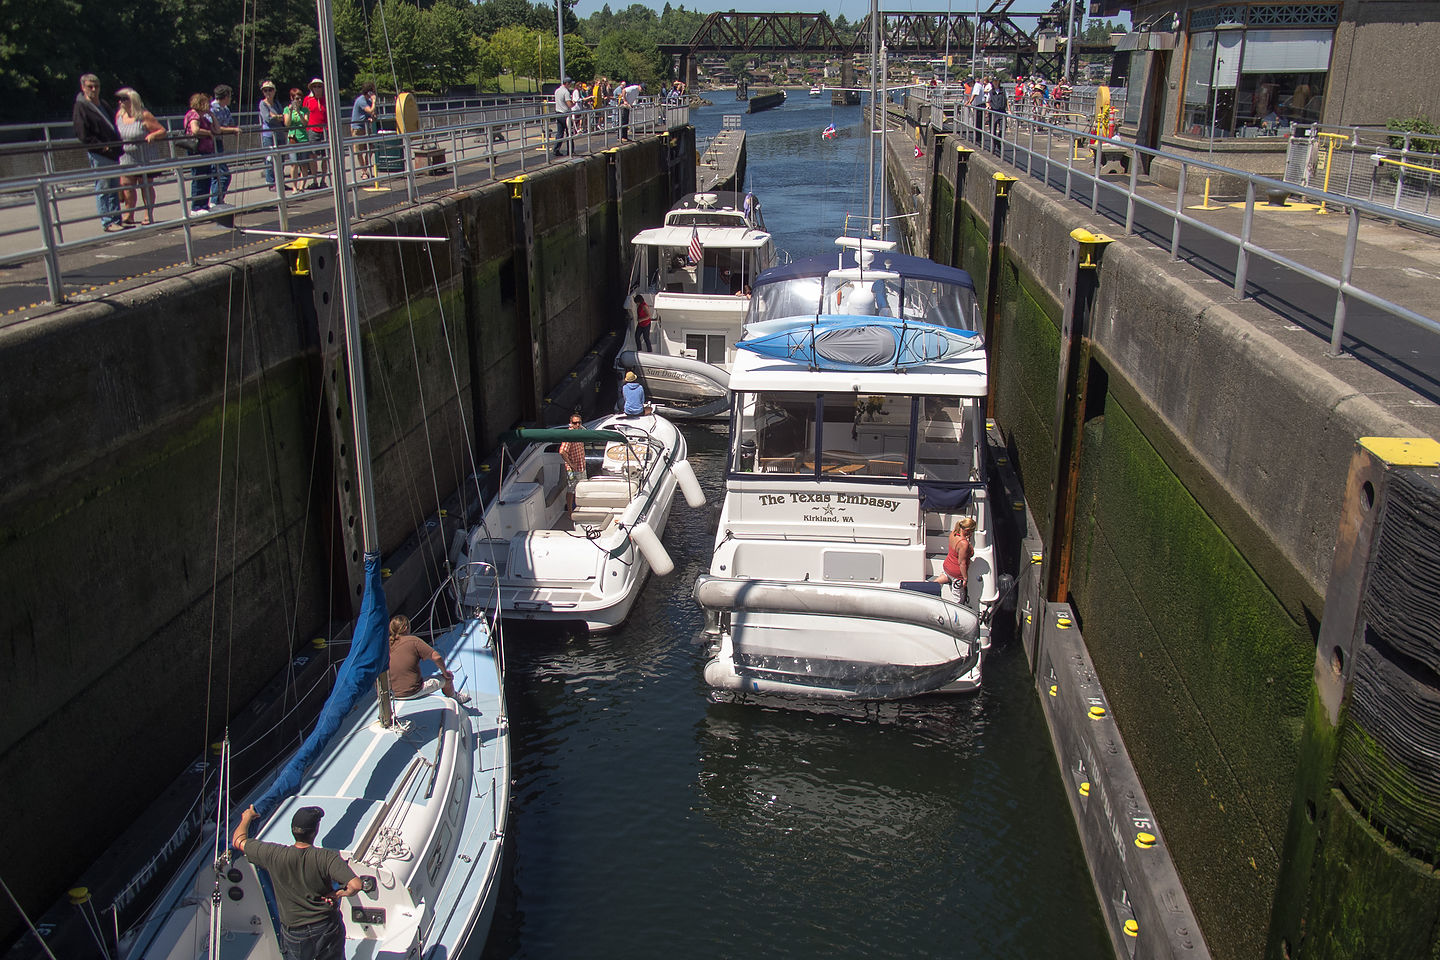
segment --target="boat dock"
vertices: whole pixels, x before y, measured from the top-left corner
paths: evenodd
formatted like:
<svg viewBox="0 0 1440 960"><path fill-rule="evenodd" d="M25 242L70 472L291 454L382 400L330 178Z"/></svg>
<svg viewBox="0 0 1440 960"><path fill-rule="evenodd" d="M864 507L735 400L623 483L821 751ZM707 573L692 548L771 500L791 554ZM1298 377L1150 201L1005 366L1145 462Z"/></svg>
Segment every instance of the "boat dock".
<svg viewBox="0 0 1440 960"><path fill-rule="evenodd" d="M697 162L696 184L697 190L712 191L743 191L746 160L745 131L740 128L741 114L725 115L722 129L710 142Z"/></svg>
<svg viewBox="0 0 1440 960"><path fill-rule="evenodd" d="M753 114L779 106L785 101L786 96L783 91L773 90L764 93L752 96L749 101L748 112Z"/></svg>

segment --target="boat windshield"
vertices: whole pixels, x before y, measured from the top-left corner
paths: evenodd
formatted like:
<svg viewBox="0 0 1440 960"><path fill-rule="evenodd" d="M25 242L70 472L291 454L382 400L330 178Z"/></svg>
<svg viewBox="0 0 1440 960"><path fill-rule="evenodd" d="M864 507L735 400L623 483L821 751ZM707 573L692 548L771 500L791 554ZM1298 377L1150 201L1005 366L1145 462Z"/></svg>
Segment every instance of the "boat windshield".
<svg viewBox="0 0 1440 960"><path fill-rule="evenodd" d="M636 245L631 291L648 290L659 292L712 296L743 295L752 279L765 265L763 247L704 247L699 264L690 261L688 241L683 245Z"/></svg>
<svg viewBox="0 0 1440 960"><path fill-rule="evenodd" d="M977 398L866 393L862 391L839 393L740 392L734 400L738 418L732 437L730 472L735 475L759 474L842 480L961 483L980 479L978 438L983 421Z"/></svg>
<svg viewBox="0 0 1440 960"><path fill-rule="evenodd" d="M958 330L975 331L976 301L972 288L951 283L886 274L860 278L852 271L837 271L829 276L798 277L761 284L754 291L746 324L767 320L827 314L894 317L926 322Z"/></svg>

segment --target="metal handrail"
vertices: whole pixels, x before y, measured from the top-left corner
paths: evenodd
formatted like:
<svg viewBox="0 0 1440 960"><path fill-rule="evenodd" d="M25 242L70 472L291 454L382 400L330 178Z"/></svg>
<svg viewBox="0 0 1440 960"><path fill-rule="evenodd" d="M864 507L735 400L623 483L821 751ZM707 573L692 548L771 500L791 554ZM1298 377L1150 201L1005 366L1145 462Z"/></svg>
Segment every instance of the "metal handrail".
<svg viewBox="0 0 1440 960"><path fill-rule="evenodd" d="M1048 186L1051 169L1060 165L1049 153L1057 140L1064 144L1065 196L1071 196L1074 178L1091 184L1090 210L1101 216L1099 197L1102 184L1125 197L1124 235L1133 235L1136 205L1160 212L1171 218L1170 257L1178 261L1182 227L1201 231L1235 246L1233 293L1237 300L1244 300L1251 256L1257 256L1336 292L1331 324L1330 353L1340 355L1349 300L1356 300L1432 333L1440 334L1440 322L1351 283L1362 214L1380 220L1401 223L1429 233L1440 234L1440 219L1250 173L1218 164L1035 119L976 108L964 108L965 119L950 116L950 129L957 133L978 133L982 148L997 143L1013 148L1013 165L1019 167L1022 152L1026 174L1031 176L1037 158L1045 164L1039 179ZM1295 194L1334 209L1346 208L1349 220L1340 273L1334 276L1254 243L1250 237L1257 195L1268 195L1272 192ZM1237 235L1185 213L1186 186L1192 170L1242 180L1247 187L1241 233ZM1180 166L1174 204L1159 203L1138 193L1139 157L1160 158ZM1129 154L1129 183L1104 180L1101 170L1106 154ZM1093 157L1083 166L1076 166L1073 144L1091 143ZM1037 133L1043 138L1044 153L1035 150ZM997 137L993 131L998 116L1003 132ZM1022 142L1021 131L1028 131L1028 144Z"/></svg>
<svg viewBox="0 0 1440 960"><path fill-rule="evenodd" d="M304 191L289 188L285 178L291 155L300 153L334 166L327 144L306 142L162 160L140 167L88 169L0 181L0 266L39 262L44 264L50 303L64 301L61 254L171 228L182 228L187 263L196 263L193 227L225 215L275 208L280 230L287 231L290 208ZM518 163L521 171L546 163L555 120L554 113L535 112L505 121L429 126L412 133L383 132L363 137L345 136L345 168L352 207L358 210L360 190L402 184L408 203L419 202L420 190L416 177L417 156L433 162L445 155L439 169L449 174L450 187L458 190L461 169L480 168L493 180L501 163ZM154 223L117 233L65 238L65 229L98 221L93 199L95 182L144 171L155 191ZM231 171L234 202L228 211L191 212L189 190L197 172L224 163ZM618 108L605 108L575 112L577 131L569 136L588 150L609 146L619 138ZM632 110L630 121L637 135L663 129L670 110L648 98ZM238 182L269 166L279 189L270 194L260 182ZM371 154L370 175L362 175L356 166L362 149ZM379 168L382 153L390 163L399 159L399 169L383 173ZM531 157L537 146L547 149L544 161ZM26 209L26 219L17 225L15 211ZM398 140L401 156L392 156Z"/></svg>

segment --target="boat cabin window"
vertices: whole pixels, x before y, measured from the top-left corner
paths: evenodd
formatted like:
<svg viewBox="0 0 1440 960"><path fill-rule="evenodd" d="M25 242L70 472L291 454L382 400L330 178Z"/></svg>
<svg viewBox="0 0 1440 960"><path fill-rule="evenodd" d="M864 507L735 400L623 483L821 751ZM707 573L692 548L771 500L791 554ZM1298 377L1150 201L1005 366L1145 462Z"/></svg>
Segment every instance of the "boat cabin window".
<svg viewBox="0 0 1440 960"><path fill-rule="evenodd" d="M817 315L823 278L819 277L807 277L764 284L753 291L750 310L746 320L747 324L764 320Z"/></svg>
<svg viewBox="0 0 1440 960"><path fill-rule="evenodd" d="M916 463L917 474L925 479L946 482L978 481L982 478L980 456L984 418L981 406L976 399L934 396L921 398Z"/></svg>
<svg viewBox="0 0 1440 960"><path fill-rule="evenodd" d="M705 248L698 264L690 261L688 247L656 246L639 246L632 274L632 291L647 290L713 296L738 295L760 269L757 249Z"/></svg>
<svg viewBox="0 0 1440 960"><path fill-rule="evenodd" d="M723 335L716 335L696 333L686 333L685 338L684 356L697 360L713 364L721 364L726 362L726 347L729 338Z"/></svg>
<svg viewBox="0 0 1440 960"><path fill-rule="evenodd" d="M776 474L834 479L852 477L859 479L892 478L903 481L910 475L909 460L913 443L916 401L912 396L845 392L834 394L792 394L772 393L742 394L736 409L740 410L732 456L732 470L737 473Z"/></svg>
<svg viewBox="0 0 1440 960"><path fill-rule="evenodd" d="M859 393L815 394L746 392L737 397L738 416L731 453L731 472L739 474L780 474L808 478L874 480L883 478L969 484L983 479L980 460L984 419L980 398Z"/></svg>

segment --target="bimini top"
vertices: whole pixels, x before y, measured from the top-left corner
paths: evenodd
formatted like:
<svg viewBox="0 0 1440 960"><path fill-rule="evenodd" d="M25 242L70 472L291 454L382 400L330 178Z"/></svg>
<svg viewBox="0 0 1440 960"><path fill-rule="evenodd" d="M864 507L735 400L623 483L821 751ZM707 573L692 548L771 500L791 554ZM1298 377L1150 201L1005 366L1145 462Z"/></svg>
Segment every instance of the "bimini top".
<svg viewBox="0 0 1440 960"><path fill-rule="evenodd" d="M903 277L956 285L974 291L975 285L969 273L962 269L940 265L929 259L890 251L877 254L870 267L874 270L892 272ZM842 250L838 260L833 256L816 256L799 259L763 272L755 280L754 287L758 288L764 284L798 279L823 277L838 269L856 270L858 264L854 250Z"/></svg>
<svg viewBox="0 0 1440 960"><path fill-rule="evenodd" d="M745 319L745 326L781 319L827 315L888 317L930 323L961 331L979 331L979 313L974 282L966 271L941 265L925 258L895 253L892 249L865 250L866 265L863 269L856 260L856 249L842 238L840 255L810 257L764 271L753 280L750 310Z"/></svg>

